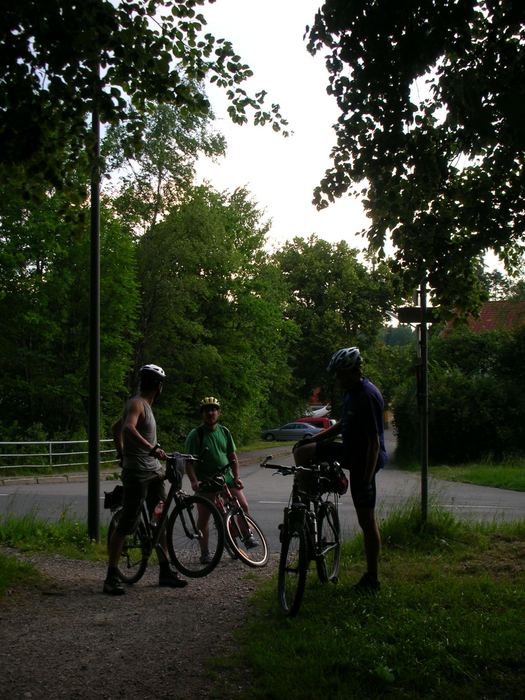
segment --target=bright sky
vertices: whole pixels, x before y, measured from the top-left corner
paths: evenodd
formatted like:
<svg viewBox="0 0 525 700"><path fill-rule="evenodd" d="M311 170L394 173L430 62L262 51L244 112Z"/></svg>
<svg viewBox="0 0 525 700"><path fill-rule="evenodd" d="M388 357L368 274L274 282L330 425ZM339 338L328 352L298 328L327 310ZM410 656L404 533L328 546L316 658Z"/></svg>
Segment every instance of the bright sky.
<svg viewBox="0 0 525 700"><path fill-rule="evenodd" d="M218 0L202 9L210 30L215 36L230 40L243 61L251 67L255 75L243 85L251 95L261 89L267 90L269 102L278 102L293 134L286 139L269 127L235 126L226 114L226 104L219 88L209 88L208 93L217 117L216 126L226 137L228 144L227 156L216 164L204 160L198 166L198 177L208 180L217 190L232 190L240 186L246 187L272 224L269 238L271 243L278 245L296 236L306 237L313 233L331 242L345 239L353 248L365 248L365 240L357 233L368 224L361 204L353 198L345 197L319 213L311 203L313 191L330 165L330 151L336 140L332 127L339 113L334 100L325 93L328 77L321 54L313 58L308 52L303 37L306 24L311 25L321 0Z"/></svg>

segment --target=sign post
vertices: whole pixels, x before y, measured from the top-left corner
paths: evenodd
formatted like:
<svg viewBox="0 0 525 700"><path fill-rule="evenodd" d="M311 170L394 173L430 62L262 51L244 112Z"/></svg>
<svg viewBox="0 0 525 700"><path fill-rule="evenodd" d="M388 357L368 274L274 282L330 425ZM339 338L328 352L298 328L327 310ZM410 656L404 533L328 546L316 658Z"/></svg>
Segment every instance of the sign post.
<svg viewBox="0 0 525 700"><path fill-rule="evenodd" d="M397 309L397 317L400 323L406 323L417 324L417 331L418 343L417 392L420 423L420 450L421 472L421 513L422 523L426 522L428 514L428 325L436 320L435 310L427 306L427 297L426 278L422 279L419 291L420 307L401 307Z"/></svg>

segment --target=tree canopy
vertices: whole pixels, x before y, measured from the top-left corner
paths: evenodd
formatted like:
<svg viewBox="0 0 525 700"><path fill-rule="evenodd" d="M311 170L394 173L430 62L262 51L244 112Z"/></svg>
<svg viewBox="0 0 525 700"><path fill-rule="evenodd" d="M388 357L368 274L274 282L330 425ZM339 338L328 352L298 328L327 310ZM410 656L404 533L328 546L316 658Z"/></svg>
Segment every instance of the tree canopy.
<svg viewBox="0 0 525 700"><path fill-rule="evenodd" d="M491 248L511 267L518 262L525 228L525 21L524 3L499 0L325 0L309 32L308 49L313 53L328 48L329 93L335 96L342 112L335 126L337 141L332 153L333 163L315 192L315 201L320 208L347 192L365 193L365 206L372 222L367 234L372 247L381 250L390 234L395 247L398 270L413 287L427 273L435 301L447 309L472 310L480 303L480 287L476 267L480 254Z"/></svg>
<svg viewBox="0 0 525 700"><path fill-rule="evenodd" d="M0 176L21 168L30 175L27 186L36 179L54 186L62 186L68 175L67 164L75 165L80 152L90 139L90 129L86 118L96 102L103 123L126 125L128 152L136 151L142 143L143 114L153 101L184 107L195 114L207 114L210 105L199 85L206 77L225 89L229 100L229 114L236 123L247 121L247 111L252 109L255 123L270 123L278 131L284 124L277 104L266 110L264 91L251 96L240 86L252 73L235 52L230 42L205 32L206 20L198 10L207 0L85 0L81 3L68 0L19 0L6 4L0 17Z"/></svg>
<svg viewBox="0 0 525 700"><path fill-rule="evenodd" d="M332 244L312 236L307 240L296 238L274 254L274 260L280 271L288 291L285 315L297 324L300 333L292 354L296 378L302 386L304 400L308 399L313 389L320 386L326 389L327 380L326 367L330 356L337 348L356 344L368 349L373 345L396 297L395 285L386 262L371 270L357 260L358 251L349 247L344 241Z"/></svg>

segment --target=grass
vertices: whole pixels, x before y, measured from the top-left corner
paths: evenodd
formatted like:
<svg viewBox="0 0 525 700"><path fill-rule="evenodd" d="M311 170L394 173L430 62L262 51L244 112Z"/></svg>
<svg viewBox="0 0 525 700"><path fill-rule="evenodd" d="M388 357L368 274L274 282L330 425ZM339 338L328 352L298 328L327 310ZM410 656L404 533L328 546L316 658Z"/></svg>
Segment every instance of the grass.
<svg viewBox="0 0 525 700"><path fill-rule="evenodd" d="M258 700L302 699L403 698L517 698L521 696L525 675L523 660L525 656L525 523L486 526L461 523L448 514L433 509L424 528L420 525L418 507L408 507L388 518L382 525L384 547L381 562L382 591L376 596L357 595L350 588L363 571L362 540L358 537L344 547L339 584L320 585L311 567L303 603L296 619L284 618L276 603L276 580L264 585L254 600L248 624L239 631L236 655L214 662L218 677L217 696ZM244 668L242 690L224 686L225 678L239 679L238 668Z"/></svg>
<svg viewBox="0 0 525 700"><path fill-rule="evenodd" d="M441 466L431 467L429 471L430 475L437 478L448 480L520 491L525 491L525 464L499 464L481 463L479 464L470 464L454 466Z"/></svg>
<svg viewBox="0 0 525 700"><path fill-rule="evenodd" d="M105 539L107 528L102 528L101 543L91 542L88 536L85 523L69 519L66 509L57 522L43 520L34 512L21 516L8 515L0 516L0 544L8 547L12 547L25 552L45 552L53 554L58 554L71 558L98 560L106 559L107 549Z"/></svg>
<svg viewBox="0 0 525 700"><path fill-rule="evenodd" d="M67 511L63 511L58 522L51 522L40 519L35 512L19 517L11 515L0 516L0 545L4 547L4 551L0 553L0 598L10 589L38 584L43 579L30 564L19 561L14 557L8 555L8 547L27 553L44 552L51 554L58 554L66 557L102 561L107 561L107 548L106 544L107 528L102 528L101 543L90 542L85 524L68 519Z"/></svg>
<svg viewBox="0 0 525 700"><path fill-rule="evenodd" d="M0 599L2 598L15 587L17 588L31 586L31 587L39 585L43 579L39 573L33 566L26 562L20 561L13 557L0 552Z"/></svg>
<svg viewBox="0 0 525 700"><path fill-rule="evenodd" d="M254 451L267 449L269 454L273 448L278 447L289 446L291 451L295 441L276 441L258 440L242 446L238 449L238 453L250 452Z"/></svg>

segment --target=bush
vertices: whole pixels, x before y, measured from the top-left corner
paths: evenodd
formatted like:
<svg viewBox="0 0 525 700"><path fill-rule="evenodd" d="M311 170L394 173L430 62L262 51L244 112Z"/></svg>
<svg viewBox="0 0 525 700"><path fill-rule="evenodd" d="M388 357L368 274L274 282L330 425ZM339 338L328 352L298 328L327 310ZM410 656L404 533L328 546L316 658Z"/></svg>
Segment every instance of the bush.
<svg viewBox="0 0 525 700"><path fill-rule="evenodd" d="M429 458L431 462L455 463L486 458L500 460L510 453L518 453L523 450L521 435L525 414L525 399L521 381L525 359L525 328L514 332L494 332L479 334L464 332L431 339L429 346ZM394 402L394 411L398 442L398 456L407 459L419 455L419 421L415 381L411 380L399 387Z"/></svg>

